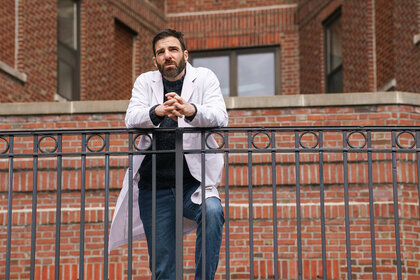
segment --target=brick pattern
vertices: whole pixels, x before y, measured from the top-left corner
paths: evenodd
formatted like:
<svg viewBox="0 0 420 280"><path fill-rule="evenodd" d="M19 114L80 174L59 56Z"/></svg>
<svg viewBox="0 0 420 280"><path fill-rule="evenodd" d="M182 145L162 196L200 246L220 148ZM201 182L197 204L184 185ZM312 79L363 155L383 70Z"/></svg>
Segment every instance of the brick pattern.
<svg viewBox="0 0 420 280"><path fill-rule="evenodd" d="M56 1L52 0L45 1L19 1L19 29L22 34L18 34L19 43L17 69L28 76L28 82L24 84L0 70L0 100L3 102L23 102L46 101L52 101L56 90L57 78L56 70L57 66L56 12L57 8ZM14 21L14 13L8 12L6 18L9 21Z"/></svg>
<svg viewBox="0 0 420 280"><path fill-rule="evenodd" d="M282 8L276 8L259 10L257 9L248 11L229 11L225 13L217 14L207 14L204 12L214 10L212 5L210 9L201 9L202 15L196 16L178 16L168 17L168 26L172 27L183 32L185 36L188 50L213 50L230 48L255 47L270 45L279 45L281 54L281 94L298 94L299 90L298 73L299 69L298 64L298 39L296 25L296 7ZM230 10L237 7L233 1L226 2L222 1L219 3L229 3ZM247 1L254 4L256 1ZM270 6L267 4L264 2L264 6Z"/></svg>
<svg viewBox="0 0 420 280"><path fill-rule="evenodd" d="M115 20L119 21L138 34L135 39L132 76L137 76L143 72L155 69L151 59L152 55L150 41L156 32L165 27L173 27L184 32L190 50L224 49L242 47L254 47L277 45L281 48L281 94L303 94L324 92L324 50L322 22L340 6L342 10L343 42L343 84L345 92L364 92L373 91L384 86L392 79L396 78L397 90L411 92L419 92L420 78L416 63L419 59L420 53L418 46L412 46L413 35L419 33L418 0L408 0L403 3L396 1L317 0L305 1L258 1L254 0L216 1L211 0L187 1L110 0L105 2L94 0L81 3L81 100L111 99L125 99L129 97L127 71L119 72L118 64L124 61L115 55L131 52L132 45L123 45L124 40L115 37ZM0 60L28 76L25 84L0 70L0 102L53 101L57 88L57 77L56 2L35 0L30 2L18 1L18 34L14 34L15 30L14 2L10 1L1 7L1 26ZM118 88L125 82L124 89ZM376 23L373 30L373 16Z"/></svg>
<svg viewBox="0 0 420 280"><path fill-rule="evenodd" d="M375 28L376 41L377 59L377 80L378 90L384 86L388 83L395 78L395 57L393 45L393 41L395 36L394 31L393 8L393 1L386 1L380 0L375 2L375 17L376 21Z"/></svg>
<svg viewBox="0 0 420 280"><path fill-rule="evenodd" d="M420 74L415 71L417 68L416 63L420 58L420 50L419 45L415 46L413 44L413 35L419 33L419 29L415 13L417 4L418 5L418 1L411 0L404 3L405 4L399 2L394 8L395 35L394 39L395 45L395 49L404 50L396 54L396 69L401 70L396 72L397 90L416 91L420 84Z"/></svg>
<svg viewBox="0 0 420 280"><path fill-rule="evenodd" d="M254 263L254 279L273 279L273 223L271 154L254 154L252 158L253 168L248 169L248 154L231 154L228 159L229 164L219 189L223 204L229 190L230 270L232 279L250 279L249 242L248 173L252 172ZM261 126L374 125L420 125L420 108L408 106L368 106L333 108L310 108L229 110L231 126L244 126L259 122ZM351 251L353 279L372 278L370 255L369 194L366 152L348 155ZM397 154L397 167L401 247L404 279L418 279L420 263L420 233L416 154ZM291 153L276 154L276 181L279 257L279 279L297 279L296 180L295 155ZM303 266L303 279L314 279L322 276L320 209L320 175L318 154L302 153L299 157L300 166ZM372 159L372 173L378 279L396 279L393 208L392 172L391 155L373 154ZM345 236L342 154L324 153L325 210L327 246L327 279L347 279ZM85 263L85 279L103 279L104 208L105 203L104 184L104 157L88 155L86 162ZM63 279L77 279L79 266L81 165L80 158L64 156L63 160L60 265L60 274ZM36 279L53 279L56 211L57 162L55 157L40 157L38 161ZM33 159L15 159L13 179L12 278L25 279L29 277L30 232L33 179ZM0 120L2 130L35 128L39 129L124 127L123 114L77 114L56 116L3 116ZM7 215L8 159L1 159L0 164L0 232L1 239L0 255L5 256ZM110 199L109 219L111 219L120 187L128 162L126 156L111 156L109 177ZM135 279L150 279L146 244L143 240L133 243L133 275ZM127 279L127 246L111 251L109 258L109 279ZM184 255L186 279L193 279L195 235L184 237ZM15 137L15 153L32 152L33 139L29 137ZM323 147L341 147L343 140L340 133L324 132ZM372 147L391 147L390 134L372 132ZM294 133L279 133L276 137L276 147L294 148ZM229 148L247 148L247 139L244 133L229 134ZM63 136L63 151L80 151L80 137ZM226 240L223 240L217 279L225 279L226 257ZM112 151L126 151L127 137L111 136ZM47 138L41 142L42 149L48 151L54 148L54 140ZM355 134L350 139L351 145L360 146L365 142L361 135ZM400 143L408 147L414 139L407 133L399 138ZM267 142L267 136L259 135L254 138L255 144L262 148ZM98 136L89 141L89 148L98 149L102 142ZM301 138L305 146L314 145L315 139L309 135ZM1 257L0 275L5 274L5 257ZM228 173L229 188L225 189L225 177ZM0 153L5 149L4 141L0 141Z"/></svg>
<svg viewBox="0 0 420 280"><path fill-rule="evenodd" d="M133 57L134 51L133 47L134 43L134 35L132 31L122 24L116 21L114 27L114 42L115 46L114 51L114 64L113 68L114 70L112 74L114 87L113 92L113 99L129 99L131 96L131 90L133 86Z"/></svg>
<svg viewBox="0 0 420 280"><path fill-rule="evenodd" d="M338 0L332 1L313 0L309 1L299 1L298 19L299 31L299 63L301 66L299 71L300 87L300 94L307 94L325 92L325 81L324 34L324 28L323 23L330 16L342 5L342 1Z"/></svg>
<svg viewBox="0 0 420 280"><path fill-rule="evenodd" d="M81 30L82 35L81 42L82 59L81 80L82 87L81 92L81 100L93 100L98 99L105 100L114 99L114 93L112 90L112 82L113 78L111 68L112 70L114 59L114 43L113 38L114 24L112 14L112 10L110 4L99 0L85 2L81 7Z"/></svg>
<svg viewBox="0 0 420 280"><path fill-rule="evenodd" d="M269 6L288 5L296 3L296 0L279 0L281 1L273 0L262 1L254 0L234 0L230 1L208 0L200 0L196 1L190 0L184 1L166 1L167 14L185 13L192 12L213 11L217 11L231 9L236 9L257 8Z"/></svg>
<svg viewBox="0 0 420 280"><path fill-rule="evenodd" d="M0 60L10 66L14 67L15 61L14 57L15 55L15 26L16 22L15 11L15 1L7 1L1 5L0 10Z"/></svg>

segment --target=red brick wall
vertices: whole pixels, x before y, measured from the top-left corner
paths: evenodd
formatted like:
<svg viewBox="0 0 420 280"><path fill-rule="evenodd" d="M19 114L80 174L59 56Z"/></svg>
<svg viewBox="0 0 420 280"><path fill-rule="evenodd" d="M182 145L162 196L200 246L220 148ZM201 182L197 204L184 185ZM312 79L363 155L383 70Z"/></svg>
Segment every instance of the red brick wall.
<svg viewBox="0 0 420 280"><path fill-rule="evenodd" d="M375 17L376 21L375 27L377 58L377 85L379 90L381 88L395 78L395 65L396 61L395 58L394 41L395 35L393 5L394 1L378 0L375 4Z"/></svg>
<svg viewBox="0 0 420 280"><path fill-rule="evenodd" d="M56 70L57 66L56 12L57 8L56 1L50 0L44 1L19 1L19 41L17 69L27 75L28 82L24 84L20 81L0 70L0 101L5 102L19 102L52 101L56 90L57 78ZM14 22L14 11L8 10L6 18L10 26L10 21ZM13 68L15 62L13 57L6 60ZM9 49L9 54L13 53Z"/></svg>
<svg viewBox="0 0 420 280"><path fill-rule="evenodd" d="M329 18L336 10L340 8L342 1L338 0L332 1L310 0L312 1L300 1L299 4L298 14L299 32L299 60L300 68L299 72L300 76L300 93L303 94L318 93L325 92L325 75L324 70L325 66L324 55L324 29L323 22Z"/></svg>
<svg viewBox="0 0 420 280"><path fill-rule="evenodd" d="M153 69L151 45L151 38L163 25L163 1L112 1L104 3L100 0L85 2L82 7L82 100L104 100L127 99L131 97L131 90L133 82L132 76ZM132 61L128 61L132 54L133 46L127 34L123 35L121 29L114 30L116 19L138 34L135 39L136 44L134 53L135 57L134 66L130 72L128 68ZM116 92L112 89L114 84L122 92ZM125 69L122 73L119 65L125 65ZM120 84L124 84L124 88L120 88ZM124 40L117 36L124 36Z"/></svg>
<svg viewBox="0 0 420 280"><path fill-rule="evenodd" d="M114 53L114 61L113 70L111 74L114 87L113 91L114 95L114 99L129 99L131 96L131 90L133 86L133 57L134 51L133 47L134 41L134 33L127 27L121 23L117 21L114 25L114 42L115 46Z"/></svg>
<svg viewBox="0 0 420 280"><path fill-rule="evenodd" d="M164 26L164 1L98 1L81 1L81 100L101 100L127 99L131 96L132 74L138 75L144 71L153 69L151 46L151 37ZM0 102L20 102L53 101L57 88L57 2L52 0L44 1L19 1L19 11L18 58L15 62L15 16L14 1L9 1L1 7L1 20L5 22L1 24L1 49L0 60L19 71L27 75L27 81L23 82L1 70L0 71ZM119 70L115 63L121 63L121 57L116 57L115 53L121 54L122 41L114 38L115 18L139 34L136 40L134 72L120 73L117 78L114 73ZM124 94L114 92L114 84L114 80L123 80L130 83L130 87L125 85ZM131 52L132 45L127 45L124 52Z"/></svg>
<svg viewBox="0 0 420 280"><path fill-rule="evenodd" d="M15 60L14 58L15 52L15 2L14 1L5 1L0 8L0 61L4 62L10 66L14 66Z"/></svg>
<svg viewBox="0 0 420 280"><path fill-rule="evenodd" d="M217 3L213 1L201 1L199 6L190 5L195 1L169 1L167 9L168 26L182 31L185 35L188 50L225 49L243 47L254 47L270 45L279 45L281 54L281 94L299 94L298 69L298 46L299 42L297 34L296 17L296 7L292 5L281 5L285 2L271 1L221 1ZM194 12L198 14L183 14L188 12Z"/></svg>
<svg viewBox="0 0 420 280"><path fill-rule="evenodd" d="M413 42L413 36L420 33L420 29L416 15L416 8L418 10L418 1L410 0L403 3L396 1L394 9L395 15L395 35L394 39L395 45L395 50L401 50L396 55L396 70L397 90L402 90L416 92L420 85L420 73L417 71L418 67L418 62L420 59L420 44L414 45Z"/></svg>
<svg viewBox="0 0 420 280"><path fill-rule="evenodd" d="M81 100L111 99L126 99L130 95L125 88L123 95L114 92L114 81L128 81L126 72L117 75L116 65L122 60L114 54L121 54L122 41L114 38L116 19L138 34L135 39L134 52L134 76L154 68L152 61L151 40L156 32L165 27L173 27L184 32L189 50L221 49L278 45L281 50L281 94L320 93L325 91L324 78L324 54L322 22L341 5L342 12L343 40L343 84L345 92L361 92L372 91L383 86L395 77L398 91L419 92L420 75L416 63L420 57L419 45L413 46L413 34L419 34L418 5L415 0L401 1L312 0L308 1L221 1L205 0L197 1L145 1L112 0L106 1L81 1ZM8 1L0 10L3 22L1 32L1 60L27 76L27 81L23 82L0 70L0 102L53 101L57 88L57 42L56 37L57 19L56 15L57 9L56 1L19 1L18 34L14 34L15 30L14 1ZM132 52L127 44L125 52ZM372 25L375 17L375 31ZM15 37L19 43L15 47Z"/></svg>
<svg viewBox="0 0 420 280"><path fill-rule="evenodd" d="M420 125L420 111L418 107L407 105L293 108L276 109L229 110L230 126L245 126L257 123L261 126L303 126L332 125L336 126L355 125L365 126L376 125ZM346 264L342 154L324 153L325 202L327 249L327 279L346 279ZM230 236L231 279L249 279L248 168L248 156L243 153L229 156ZM371 278L367 159L366 153L349 154L350 223L353 279ZM300 173L302 220L303 279L314 279L322 276L319 193L319 154L301 153L300 158ZM397 164L401 245L404 279L418 279L420 263L420 235L418 191L416 184L416 158L414 154L397 156ZM396 278L393 214L392 173L391 156L382 154L374 154L372 160L372 175L375 204L375 224L378 279ZM271 169L271 154L253 154L253 166L254 263L256 280L273 278L272 208ZM296 207L294 152L276 155L278 236L279 248L279 279L297 279ZM104 156L88 156L86 178L85 279L102 279L104 230ZM62 215L60 261L62 279L76 279L78 272L80 205L80 157L63 156ZM38 191L36 279L52 279L54 268L54 250L56 190L56 159L40 157L38 161ZM15 158L14 163L12 261L12 278L28 279L30 250L31 199L33 158L21 159ZM88 114L29 116L1 116L0 121L2 130L18 129L101 128L112 128L123 127L124 113L110 114ZM5 257L7 213L8 159L0 159L0 256L0 275L5 273ZM127 163L127 156L110 156L110 213L111 217ZM133 275L135 279L146 279L149 274L145 240L133 243ZM112 251L109 258L109 269L110 279L123 279L127 273L127 246ZM192 280L194 243L194 234L185 237L185 271ZM15 152L31 152L33 139L29 137L15 137ZM324 137L324 147L342 147L342 134L325 132ZM276 147L294 148L294 134L280 133L276 139ZM390 146L390 134L374 133L372 147ZM127 150L127 137L112 137L111 150ZM63 148L68 151L80 146L80 138L66 136ZM226 261L225 256L225 246L223 242L217 279L224 279ZM229 136L233 147L246 147L244 133ZM41 146L47 150L53 143L47 139ZM223 178L220 190L223 202L225 190ZM351 141L355 146L360 140L357 136ZM263 136L256 138L257 142L266 140ZM4 148L4 142L0 142L0 153ZM99 145L99 141L94 141L92 146Z"/></svg>

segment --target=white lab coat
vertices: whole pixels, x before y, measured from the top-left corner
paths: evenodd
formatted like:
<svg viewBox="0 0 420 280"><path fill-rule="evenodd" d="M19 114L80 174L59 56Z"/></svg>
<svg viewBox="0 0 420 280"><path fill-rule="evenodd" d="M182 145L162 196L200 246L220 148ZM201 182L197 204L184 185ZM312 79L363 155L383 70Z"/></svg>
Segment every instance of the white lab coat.
<svg viewBox="0 0 420 280"><path fill-rule="evenodd" d="M185 76L181 96L184 100L197 106L197 114L190 123L183 118L178 120L178 127L218 127L227 126L228 118L224 101L217 78L213 72L206 68L194 68L187 62ZM152 106L163 103L163 86L162 77L159 71L151 71L141 75L136 79L127 111L125 120L127 128L156 128L149 117L149 111ZM111 226L109 241L109 250L128 243L128 202L129 174L127 170L117 202ZM223 155L207 153L205 157L205 168L206 197L219 196L217 188L222 176L223 162ZM139 213L138 198L139 193L138 188L139 177L138 170L145 155L135 155L133 161L133 241L140 239L145 236ZM192 176L201 182L201 154L185 154L186 161ZM184 133L183 140L183 146L184 150L201 148L201 133ZM192 231L196 226L195 222L184 218L184 233ZM194 193L191 198L194 203L201 204L201 185ZM149 147L150 137L141 137L139 148ZM218 147L214 139L211 135L207 142L212 147Z"/></svg>

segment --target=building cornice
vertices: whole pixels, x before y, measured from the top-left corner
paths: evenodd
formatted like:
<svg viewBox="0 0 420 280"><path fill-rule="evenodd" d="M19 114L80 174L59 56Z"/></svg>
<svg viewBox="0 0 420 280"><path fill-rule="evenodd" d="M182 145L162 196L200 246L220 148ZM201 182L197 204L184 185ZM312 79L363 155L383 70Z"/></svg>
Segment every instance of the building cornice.
<svg viewBox="0 0 420 280"><path fill-rule="evenodd" d="M385 105L405 105L420 106L420 93L414 93L393 91L393 92L361 93L331 94L283 95L259 97L228 97L224 99L228 110L249 109L291 108L308 107L337 107L360 106ZM128 105L128 100L111 100L107 101L82 101L60 102L44 102L22 103L0 103L0 115L6 116L11 115L52 115L75 114L92 114L115 113L125 113Z"/></svg>

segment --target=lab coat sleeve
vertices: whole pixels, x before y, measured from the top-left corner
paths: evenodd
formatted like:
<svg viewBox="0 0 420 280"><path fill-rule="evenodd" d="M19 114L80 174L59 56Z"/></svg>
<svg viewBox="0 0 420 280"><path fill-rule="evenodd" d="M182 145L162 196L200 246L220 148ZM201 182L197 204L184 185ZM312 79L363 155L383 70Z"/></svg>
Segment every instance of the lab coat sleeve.
<svg viewBox="0 0 420 280"><path fill-rule="evenodd" d="M158 127L153 124L149 114L150 108L155 104L152 104L152 91L150 85L147 81L148 81L147 73L139 76L136 80L133 87L132 92L132 96L129 102L125 118L125 121L127 128L153 128Z"/></svg>
<svg viewBox="0 0 420 280"><path fill-rule="evenodd" d="M204 71L200 76L204 85L203 84L202 100L201 104L194 103L197 109L197 113L192 121L187 121L191 126L200 127L222 127L227 126L228 122L228 116L223 96L220 88L220 84L215 74L211 70L203 68L199 68Z"/></svg>

